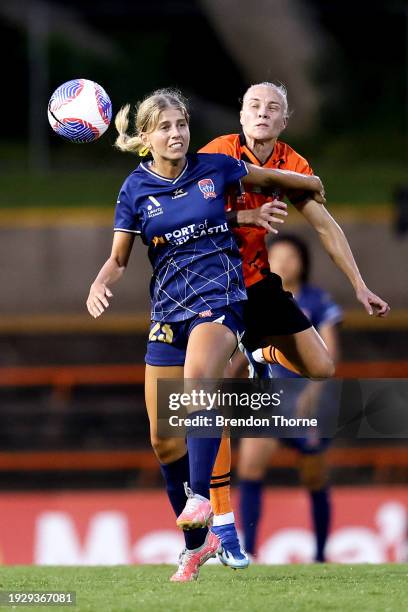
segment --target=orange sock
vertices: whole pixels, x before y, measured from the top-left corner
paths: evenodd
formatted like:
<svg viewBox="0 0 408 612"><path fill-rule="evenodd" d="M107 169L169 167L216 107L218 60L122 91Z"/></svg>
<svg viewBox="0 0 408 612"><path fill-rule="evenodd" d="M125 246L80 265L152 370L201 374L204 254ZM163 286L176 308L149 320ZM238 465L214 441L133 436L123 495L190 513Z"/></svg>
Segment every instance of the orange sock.
<svg viewBox="0 0 408 612"><path fill-rule="evenodd" d="M262 355L266 362L274 364L278 364L291 371L302 376L302 372L297 368L285 357L283 353L273 346L269 346L262 349Z"/></svg>
<svg viewBox="0 0 408 612"><path fill-rule="evenodd" d="M230 437L223 437L220 446L212 474L210 486L210 499L213 511L215 515L225 514L232 512L230 496L230 481L231 459Z"/></svg>

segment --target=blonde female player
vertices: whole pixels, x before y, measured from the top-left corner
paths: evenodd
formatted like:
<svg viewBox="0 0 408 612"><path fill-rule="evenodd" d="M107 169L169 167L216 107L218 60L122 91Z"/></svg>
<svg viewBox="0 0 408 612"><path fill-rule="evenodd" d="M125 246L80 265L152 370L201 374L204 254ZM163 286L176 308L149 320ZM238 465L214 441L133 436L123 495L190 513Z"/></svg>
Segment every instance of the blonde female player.
<svg viewBox="0 0 408 612"><path fill-rule="evenodd" d="M115 213L114 236L111 254L91 286L87 303L88 313L97 318L108 307L112 284L121 278L126 268L135 236L140 234L146 246L153 271L151 285L151 325L146 355L145 397L150 423L151 443L161 465L169 499L177 517L177 525L185 531L186 547L180 557L179 568L170 580L187 581L195 579L202 564L220 549L219 537L206 529L212 513L209 497L210 477L220 442L219 438L201 438L187 435L187 449L184 438L160 438L157 431L157 380L168 378L207 379L222 378L226 366L237 345L237 335L243 332L242 305L246 297L239 252L234 238L227 225L224 208L224 193L229 185L239 180L263 187L275 185L284 188L309 189L323 200L321 181L316 177L307 177L300 174L260 169L225 155L187 154L190 139L188 110L181 94L171 90L157 90L137 106L134 134L127 134L129 106L124 107L117 115L116 124L119 134L115 145L122 151L150 154L125 181L120 191ZM269 223L279 222L270 209L267 217Z"/></svg>

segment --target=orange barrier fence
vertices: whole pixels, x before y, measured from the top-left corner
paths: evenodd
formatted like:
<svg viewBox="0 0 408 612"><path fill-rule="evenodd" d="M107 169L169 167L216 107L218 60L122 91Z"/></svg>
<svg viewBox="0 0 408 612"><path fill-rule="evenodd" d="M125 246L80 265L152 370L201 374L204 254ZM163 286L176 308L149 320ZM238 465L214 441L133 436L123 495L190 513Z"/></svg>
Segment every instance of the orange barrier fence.
<svg viewBox="0 0 408 612"><path fill-rule="evenodd" d="M131 365L127 364L114 364L110 365L86 365L64 366L35 366L29 367L21 366L0 368L0 387L21 386L25 387L46 386L68 388L80 385L88 385L143 384L144 374L144 365L140 364ZM341 378L408 378L408 361L398 361L360 362L347 362L341 363L337 366L336 377Z"/></svg>
<svg viewBox="0 0 408 612"><path fill-rule="evenodd" d="M408 361L383 361L375 362L368 361L366 362L346 362L338 364L336 371L336 378L408 378Z"/></svg>
<svg viewBox="0 0 408 612"><path fill-rule="evenodd" d="M60 366L6 367L0 368L0 386L21 386L28 387L32 386L71 387L79 385L88 385L143 384L145 366L140 364L134 365L111 364L113 365L90 365Z"/></svg>
<svg viewBox="0 0 408 612"><path fill-rule="evenodd" d="M34 334L70 334L75 333L91 335L100 334L132 333L145 335L150 325L150 318L148 312L124 312L120 313L111 311L102 317L95 320L86 313L66 314L38 314L32 313L28 314L0 313L0 334L11 334L19 336ZM392 309L389 315L385 318L369 317L363 308L345 309L342 330L370 331L374 333L394 330L403 331L408 329L408 309ZM0 211L0 225L1 223L1 209Z"/></svg>
<svg viewBox="0 0 408 612"><path fill-rule="evenodd" d="M0 452L0 471L36 471L45 470L58 471L67 470L71 471L102 470L142 470L159 471L159 464L152 450L134 450L130 451L62 451ZM370 467L375 469L392 468L403 468L408 469L408 447L400 446L378 446L367 448L330 448L327 452L328 464L333 467L353 468ZM270 467L285 468L294 468L297 464L297 455L295 451L284 447L271 457ZM233 451L232 458L232 464L236 465L237 453Z"/></svg>
<svg viewBox="0 0 408 612"><path fill-rule="evenodd" d="M158 471L158 464L152 450L135 450L133 451L96 451L0 452L0 471L79 470L146 470L150 473ZM26 387L49 386L55 391L62 391L68 394L77 385L119 385L123 384L136 385L143 385L144 365L115 365L8 367L0 368L0 387ZM359 448L332 448L328 450L328 461L331 466L347 468L368 467L373 468L378 476L381 472L399 469L408 470L408 447L401 446ZM348 362L339 364L336 377L351 378L408 378L408 361L403 362ZM283 448L271 458L270 467L291 468L296 466L297 456L291 449ZM233 464L237 458L233 453Z"/></svg>

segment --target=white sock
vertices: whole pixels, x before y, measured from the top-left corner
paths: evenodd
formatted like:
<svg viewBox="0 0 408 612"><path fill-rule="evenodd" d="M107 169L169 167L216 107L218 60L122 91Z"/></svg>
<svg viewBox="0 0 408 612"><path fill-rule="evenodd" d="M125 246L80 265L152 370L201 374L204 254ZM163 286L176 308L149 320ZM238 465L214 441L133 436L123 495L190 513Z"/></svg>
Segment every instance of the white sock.
<svg viewBox="0 0 408 612"><path fill-rule="evenodd" d="M214 515L213 520L213 526L219 526L236 523L235 522L234 512L229 512L227 513L218 515Z"/></svg>
<svg viewBox="0 0 408 612"><path fill-rule="evenodd" d="M252 353L252 358L257 362L262 364L266 364L268 362L264 359L263 355L263 351L261 347L253 352Z"/></svg>

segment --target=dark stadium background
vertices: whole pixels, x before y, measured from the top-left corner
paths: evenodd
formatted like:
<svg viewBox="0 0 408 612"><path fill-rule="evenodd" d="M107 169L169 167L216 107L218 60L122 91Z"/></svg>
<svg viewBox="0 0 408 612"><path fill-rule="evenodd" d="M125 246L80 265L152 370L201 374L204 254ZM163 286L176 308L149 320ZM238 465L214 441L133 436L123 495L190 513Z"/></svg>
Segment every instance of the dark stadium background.
<svg viewBox="0 0 408 612"><path fill-rule="evenodd" d="M279 80L287 84L292 117L283 139L306 156L325 182L329 207L345 229L369 286L392 304L393 312L386 321L371 321L354 300L350 288L316 243L316 238L293 213L287 225L308 239L314 258L313 280L329 290L347 313L341 335L342 363L338 373L351 377L408 377L408 312L407 307L408 207L408 5L401 1L296 0L286 3L259 1L217 2L190 0L36 2L0 0L0 47L3 82L0 106L2 121L0 141L0 424L0 490L11 491L118 488L137 489L163 485L149 445L142 386L142 369L148 312L147 286L149 271L142 246L136 246L123 285L115 287L115 300L104 321L93 322L86 313L84 304L90 282L110 250L112 208L122 181L136 161L113 150L114 127L98 142L90 145L69 145L53 134L46 120L48 96L64 81L81 76L101 83L110 95L115 113L124 102L134 102L156 87L177 86L190 98L192 109L192 149L221 133L238 130L239 100L248 85L259 80ZM337 485L407 485L408 453L406 437L395 439L338 441L332 453L332 482ZM293 455L286 450L271 463L268 479L270 486L297 484ZM244 28L248 15L257 18L268 5L258 41ZM275 11L279 9L297 30L299 38L286 37ZM243 27L236 31L225 15L241 14ZM268 48L268 38L278 41Z"/></svg>

